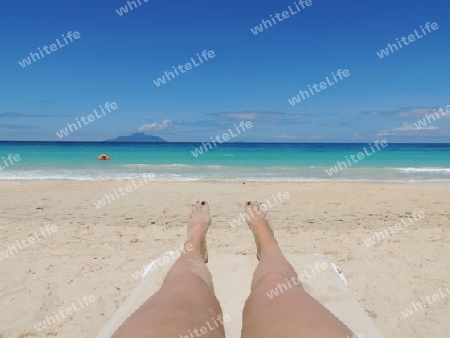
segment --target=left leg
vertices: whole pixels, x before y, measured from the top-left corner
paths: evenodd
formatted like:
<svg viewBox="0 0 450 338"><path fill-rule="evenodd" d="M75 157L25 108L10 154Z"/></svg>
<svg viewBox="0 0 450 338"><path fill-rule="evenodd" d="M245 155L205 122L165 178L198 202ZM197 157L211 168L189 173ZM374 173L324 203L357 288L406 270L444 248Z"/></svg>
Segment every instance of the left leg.
<svg viewBox="0 0 450 338"><path fill-rule="evenodd" d="M211 221L208 203L203 201L194 205L188 219L188 238L185 244L185 250L169 272L160 290L143 304L114 334L111 338L172 338L197 336L201 334L205 338L225 338L222 312L219 302L215 296L211 276L205 264L208 259L206 248L206 234Z"/></svg>

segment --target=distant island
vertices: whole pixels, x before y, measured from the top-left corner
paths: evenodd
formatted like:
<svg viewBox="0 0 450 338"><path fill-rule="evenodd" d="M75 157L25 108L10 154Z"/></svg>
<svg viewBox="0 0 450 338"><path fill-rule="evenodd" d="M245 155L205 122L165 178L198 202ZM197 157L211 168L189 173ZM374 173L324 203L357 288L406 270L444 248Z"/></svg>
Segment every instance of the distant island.
<svg viewBox="0 0 450 338"><path fill-rule="evenodd" d="M167 143L167 141L157 136L149 135L142 133L134 133L134 134L127 136L120 136L114 139L111 139L105 140L102 142L129 142L150 143Z"/></svg>

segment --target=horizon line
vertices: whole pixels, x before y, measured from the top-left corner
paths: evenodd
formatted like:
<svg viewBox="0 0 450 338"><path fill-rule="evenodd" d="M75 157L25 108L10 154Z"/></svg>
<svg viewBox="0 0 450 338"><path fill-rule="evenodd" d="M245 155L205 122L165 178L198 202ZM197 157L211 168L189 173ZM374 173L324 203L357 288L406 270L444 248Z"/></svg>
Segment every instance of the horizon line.
<svg viewBox="0 0 450 338"><path fill-rule="evenodd" d="M127 142L97 141L55 141L23 140L0 140L0 143L29 142L36 143L40 142L41 143L94 143L117 144L165 144L169 143L180 144L185 143L194 144L203 144L209 141L175 141L153 142L133 142L125 141ZM248 142L225 142L222 144L361 144L372 143L375 141L359 142L263 142L252 141ZM389 144L450 144L450 140L449 142L389 142Z"/></svg>

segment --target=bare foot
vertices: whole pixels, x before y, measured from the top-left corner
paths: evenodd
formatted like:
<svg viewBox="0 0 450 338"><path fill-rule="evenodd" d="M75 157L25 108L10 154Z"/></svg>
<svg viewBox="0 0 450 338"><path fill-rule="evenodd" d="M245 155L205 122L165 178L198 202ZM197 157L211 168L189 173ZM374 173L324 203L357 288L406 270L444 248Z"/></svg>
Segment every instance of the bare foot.
<svg viewBox="0 0 450 338"><path fill-rule="evenodd" d="M270 221L269 213L264 210L262 203L256 201L252 202L246 202L245 210L248 216L247 222L254 235L255 241L257 248L257 258L260 259L262 252L267 248L272 247L270 248L278 247L278 244L275 239L273 229L271 228Z"/></svg>
<svg viewBox="0 0 450 338"><path fill-rule="evenodd" d="M197 202L193 205L188 217L187 241L193 246L194 250L200 252L203 257L205 264L208 260L208 255L206 245L206 234L208 230L209 226L211 222L211 217L209 211L209 204L205 201Z"/></svg>

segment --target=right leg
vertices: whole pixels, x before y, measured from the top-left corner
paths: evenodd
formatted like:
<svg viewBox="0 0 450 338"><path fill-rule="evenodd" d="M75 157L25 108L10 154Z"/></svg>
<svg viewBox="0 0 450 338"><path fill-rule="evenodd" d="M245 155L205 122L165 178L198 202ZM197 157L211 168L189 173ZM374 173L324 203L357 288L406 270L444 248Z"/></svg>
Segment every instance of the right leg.
<svg viewBox="0 0 450 338"><path fill-rule="evenodd" d="M199 337L198 333L201 332L202 338L224 338L223 316L220 304L214 293L212 278L205 263L208 259L206 247L206 234L211 221L208 203L204 201L194 204L188 219L188 238L185 245L186 249L175 263L166 277L160 290L151 297L132 315L122 325L114 334L112 338L175 338L182 337L186 338Z"/></svg>
<svg viewBox="0 0 450 338"><path fill-rule="evenodd" d="M268 214L261 209L261 204L257 202L247 202L246 211L249 217L248 223L254 235L260 262L254 274L250 295L244 308L243 319L242 338L301 338L305 337L324 338L350 338L354 335L345 325L328 310L304 290L294 269L284 256L278 246L269 222ZM277 295L270 291L279 289L285 290Z"/></svg>

